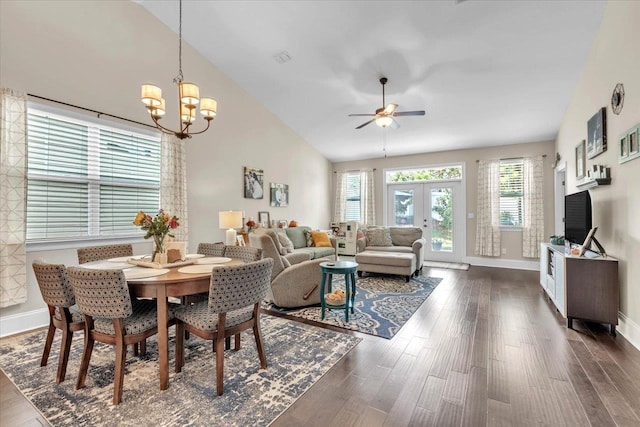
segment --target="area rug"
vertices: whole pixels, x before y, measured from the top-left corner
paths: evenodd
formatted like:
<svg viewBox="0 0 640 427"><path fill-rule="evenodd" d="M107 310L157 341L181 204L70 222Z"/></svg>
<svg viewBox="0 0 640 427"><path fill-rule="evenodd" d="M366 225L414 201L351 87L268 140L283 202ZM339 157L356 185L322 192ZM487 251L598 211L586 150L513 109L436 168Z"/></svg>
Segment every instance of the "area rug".
<svg viewBox="0 0 640 427"><path fill-rule="evenodd" d="M261 370L252 332L242 333L241 351L225 351L224 395L217 397L215 383L215 355L212 351L211 342L192 337L186 341L185 364L180 374L173 373L173 337L170 343L170 381L168 390L160 392L157 355L157 341L153 338L148 339L147 356L138 358L128 355L124 383L123 402L117 406L112 406L114 353L113 347L96 343L85 387L81 390L74 390L82 349L83 333L76 333L69 362L66 381L60 384L55 384L60 331L56 335L48 365L41 368L39 364L46 332L41 331L0 340L0 367L52 425L103 426L210 426L214 425L235 426L266 426L285 410L358 343L359 339L346 334L302 324L262 314L262 331L268 366L266 370Z"/></svg>
<svg viewBox="0 0 640 427"><path fill-rule="evenodd" d="M315 306L296 309L289 309L280 308L272 304L264 303L262 308L267 311L286 316L291 319L304 319L312 323L325 324L389 339L393 337L427 298L440 282L442 278L420 276L410 279L407 283L403 277L377 274L356 279L356 293L354 313L350 313L348 323L344 318L344 310L326 310L325 319L321 319L321 306ZM333 288L344 289L344 276L333 276Z"/></svg>
<svg viewBox="0 0 640 427"><path fill-rule="evenodd" d="M463 270L467 271L470 267L470 265L466 263L457 263L445 262L429 261L425 261L423 265L426 267L443 268L450 269Z"/></svg>

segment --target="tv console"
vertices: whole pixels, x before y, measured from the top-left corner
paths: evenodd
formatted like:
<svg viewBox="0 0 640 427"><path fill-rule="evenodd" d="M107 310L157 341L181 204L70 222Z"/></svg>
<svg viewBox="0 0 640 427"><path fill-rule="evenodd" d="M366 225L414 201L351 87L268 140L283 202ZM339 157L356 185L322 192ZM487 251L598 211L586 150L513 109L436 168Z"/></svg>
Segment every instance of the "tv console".
<svg viewBox="0 0 640 427"><path fill-rule="evenodd" d="M553 302L561 315L567 319L567 327L572 329L573 319L579 319L609 324L609 334L615 336L615 330L618 323L619 298L618 261L610 257L598 257L594 258L573 256L565 253L565 247L546 243L541 243L540 262L540 284L548 296Z"/></svg>

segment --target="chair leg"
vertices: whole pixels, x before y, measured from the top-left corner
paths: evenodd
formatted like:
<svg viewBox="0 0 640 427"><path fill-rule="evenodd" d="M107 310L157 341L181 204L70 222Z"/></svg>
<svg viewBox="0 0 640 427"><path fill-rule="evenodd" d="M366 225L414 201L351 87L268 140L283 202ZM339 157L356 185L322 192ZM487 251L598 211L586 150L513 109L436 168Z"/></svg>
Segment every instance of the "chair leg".
<svg viewBox="0 0 640 427"><path fill-rule="evenodd" d="M239 351L241 347L241 338L240 333L239 333L234 336L235 340L234 345L234 351Z"/></svg>
<svg viewBox="0 0 640 427"><path fill-rule="evenodd" d="M136 344L132 344L133 354L133 355L137 357L139 354L139 343L134 343Z"/></svg>
<svg viewBox="0 0 640 427"><path fill-rule="evenodd" d="M181 372L181 369L184 364L184 346L185 332L183 323L177 320L176 325L175 352L175 372L177 373Z"/></svg>
<svg viewBox="0 0 640 427"><path fill-rule="evenodd" d="M82 359L78 376L76 384L76 389L80 389L84 387L86 377L89 364L91 357L94 344L94 340L89 330L85 329L85 340Z"/></svg>
<svg viewBox="0 0 640 427"><path fill-rule="evenodd" d="M262 369L267 369L267 364L266 357L262 343L261 330L260 331L259 316L254 323L253 330L256 342L256 345L258 353L261 366Z"/></svg>
<svg viewBox="0 0 640 427"><path fill-rule="evenodd" d="M62 339L57 372L56 379L56 383L60 383L65 380L66 372L67 365L73 336L73 332L68 329L68 325L66 325L66 329L62 329Z"/></svg>
<svg viewBox="0 0 640 427"><path fill-rule="evenodd" d="M145 339L139 343L140 349L140 356L145 356L146 354L147 349L146 344L146 339Z"/></svg>
<svg viewBox="0 0 640 427"><path fill-rule="evenodd" d="M50 317L50 321L44 348L43 353L41 360L40 366L46 366L47 364L50 351L55 334L56 329L51 318Z"/></svg>
<svg viewBox="0 0 640 427"><path fill-rule="evenodd" d="M216 379L217 395L220 396L223 394L223 384L224 362L224 344L225 340L221 339L216 339Z"/></svg>
<svg viewBox="0 0 640 427"><path fill-rule="evenodd" d="M116 343L115 371L114 376L114 389L113 404L116 405L120 403L122 399L124 375L124 371L126 356L127 347L124 343L124 337L120 336ZM115 336L118 336L117 332Z"/></svg>

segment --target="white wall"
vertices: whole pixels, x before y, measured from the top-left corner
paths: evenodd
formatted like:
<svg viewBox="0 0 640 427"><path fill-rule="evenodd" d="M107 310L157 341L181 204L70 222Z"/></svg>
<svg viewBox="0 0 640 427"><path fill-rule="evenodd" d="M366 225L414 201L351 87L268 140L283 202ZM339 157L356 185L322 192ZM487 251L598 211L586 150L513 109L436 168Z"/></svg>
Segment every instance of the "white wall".
<svg viewBox="0 0 640 427"><path fill-rule="evenodd" d="M139 99L141 83L152 82L163 88L168 108L165 125L173 127L177 121L177 90L171 79L178 73L177 36L136 3L127 1L0 1L0 86L7 87L147 123L152 122ZM331 165L327 160L249 95L187 45L183 44L183 70L185 79L199 83L202 96L208 95L218 100L218 116L209 131L185 141L187 152L190 249L194 251L198 241L224 241L224 231L218 228L218 210L245 210L247 215L257 217L257 211L270 211L272 219L294 219L303 225L326 228L330 219ZM264 169L265 184L275 182L288 184L290 189L290 208L270 208L268 191L263 200L243 199L243 165ZM0 318L4 324L8 317L44 308L33 274L28 267L28 302L0 310ZM42 252L29 248L28 263L37 258L68 264L77 263L75 246ZM149 252L150 242L136 244L136 253Z"/></svg>
<svg viewBox="0 0 640 427"><path fill-rule="evenodd" d="M590 190L593 208L593 225L598 227L597 236L608 254L619 259L621 327L620 331L640 345L640 237L640 158L623 164L617 163L617 137L626 130L640 122L640 26L638 20L640 16L640 1L610 1L586 64L582 72L556 141L556 147L564 159L569 159L567 171L567 193L577 192L575 173L574 151L577 144L587 137L587 122L601 107L607 107L606 118L608 145L607 151L587 162L587 167L593 164L603 164L611 168L612 180L611 185ZM626 95L622 112L618 115L613 114L610 103L612 92L617 83L624 83Z"/></svg>

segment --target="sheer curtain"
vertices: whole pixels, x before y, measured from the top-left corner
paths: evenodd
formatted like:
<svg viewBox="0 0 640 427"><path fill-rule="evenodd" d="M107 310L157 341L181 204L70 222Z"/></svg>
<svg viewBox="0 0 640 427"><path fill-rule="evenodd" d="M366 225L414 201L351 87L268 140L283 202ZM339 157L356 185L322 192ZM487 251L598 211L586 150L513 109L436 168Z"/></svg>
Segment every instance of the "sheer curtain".
<svg viewBox="0 0 640 427"><path fill-rule="evenodd" d="M334 222L344 221L346 213L346 204L347 182L348 172L336 172L336 183L334 205Z"/></svg>
<svg viewBox="0 0 640 427"><path fill-rule="evenodd" d="M496 160L489 161L480 161L478 167L477 208L477 219L476 242L475 254L485 256L500 256L500 247L501 243L500 226L500 162Z"/></svg>
<svg viewBox="0 0 640 427"><path fill-rule="evenodd" d="M188 217L187 198L186 153L184 141L179 139L174 135L163 134L161 140L161 173L160 186L160 207L170 214L179 218L179 226L173 234L175 235L175 241L187 242L188 248Z"/></svg>
<svg viewBox="0 0 640 427"><path fill-rule="evenodd" d="M361 207L360 224L365 227L368 225L375 225L375 202L374 179L374 171L372 170L361 171Z"/></svg>
<svg viewBox="0 0 640 427"><path fill-rule="evenodd" d="M0 88L0 95L0 307L6 307L26 302L27 297L26 274L26 226L27 146L26 142L27 110L27 100L26 95L6 88Z"/></svg>
<svg viewBox="0 0 640 427"><path fill-rule="evenodd" d="M523 205L523 257L530 257L539 258L540 243L544 240L544 187L543 160L542 156L537 156L523 159L523 180L524 184Z"/></svg>

